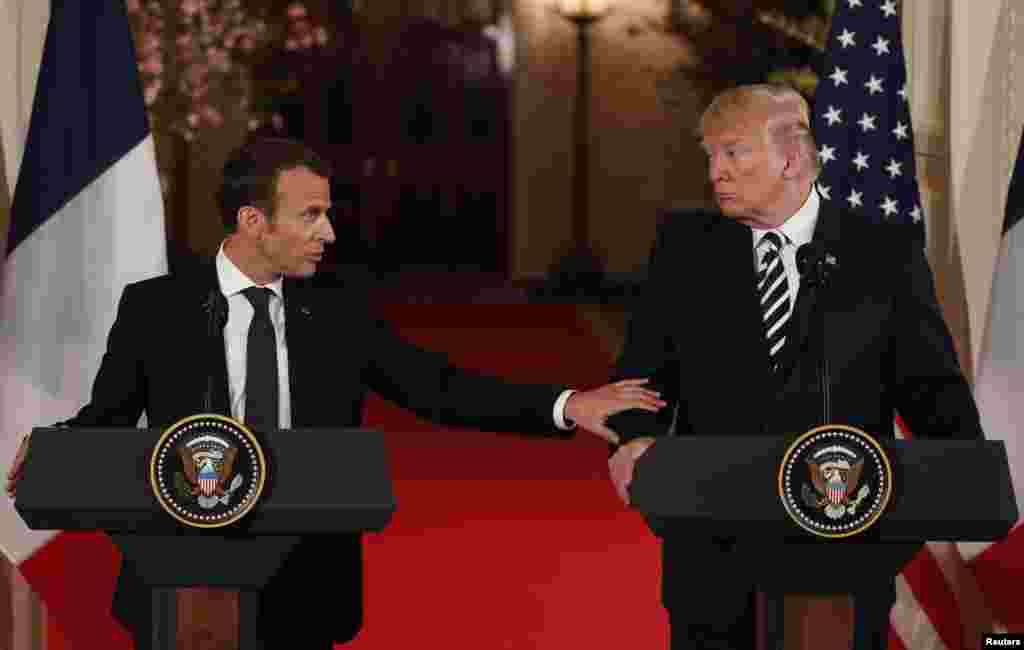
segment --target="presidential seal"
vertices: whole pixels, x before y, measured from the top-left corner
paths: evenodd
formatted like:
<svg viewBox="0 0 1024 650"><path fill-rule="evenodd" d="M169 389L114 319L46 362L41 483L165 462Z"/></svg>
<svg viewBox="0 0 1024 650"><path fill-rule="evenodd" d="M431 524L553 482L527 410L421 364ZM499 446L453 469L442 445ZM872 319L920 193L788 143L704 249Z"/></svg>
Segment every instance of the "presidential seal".
<svg viewBox="0 0 1024 650"><path fill-rule="evenodd" d="M787 513L802 528L820 537L837 538L853 536L867 529L876 522L888 504L892 491L892 474L890 462L884 450L873 437L858 429L843 425L824 425L803 434L786 451L779 469L779 494Z"/></svg>
<svg viewBox="0 0 1024 650"><path fill-rule="evenodd" d="M174 424L163 433L150 457L150 481L153 492L160 505L177 520L191 527L212 528L230 525L245 516L257 503L262 493L267 473L265 456L259 442L245 426L230 418L214 414L201 414L188 417Z"/></svg>

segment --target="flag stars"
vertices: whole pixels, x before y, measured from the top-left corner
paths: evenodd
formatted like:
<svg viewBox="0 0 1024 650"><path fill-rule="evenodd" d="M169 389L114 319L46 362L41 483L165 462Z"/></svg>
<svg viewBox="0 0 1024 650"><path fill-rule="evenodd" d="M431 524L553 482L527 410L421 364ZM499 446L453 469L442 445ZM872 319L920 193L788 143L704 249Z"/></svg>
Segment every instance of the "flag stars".
<svg viewBox="0 0 1024 650"><path fill-rule="evenodd" d="M869 79L864 85L868 90L871 95L878 93L882 93L883 89L882 85L884 80L883 78L879 78L872 74Z"/></svg>
<svg viewBox="0 0 1024 650"><path fill-rule="evenodd" d="M842 208L886 222L913 224L915 229L924 231L925 220L915 178L914 155L911 145L915 135L909 113L909 85L902 71L904 51L896 21L900 19L900 0L838 0L840 8L827 44L828 50L812 124L819 132L816 154L820 173L815 185L818 196ZM902 66L893 77L889 65Z"/></svg>
<svg viewBox="0 0 1024 650"><path fill-rule="evenodd" d="M829 77L834 83L836 87L843 85L848 84L847 75L848 71L837 66L836 66L833 72Z"/></svg>
<svg viewBox="0 0 1024 650"><path fill-rule="evenodd" d="M842 110L830 105L828 111L822 115L828 121L828 125L831 126L842 123L842 119L841 116Z"/></svg>
<svg viewBox="0 0 1024 650"><path fill-rule="evenodd" d="M898 213L898 201L895 200L888 196L885 196L883 203L879 206L885 213L887 217L894 215Z"/></svg>
<svg viewBox="0 0 1024 650"><path fill-rule="evenodd" d="M871 115L864 113L861 119L856 123L862 127L863 132L867 133L865 132L876 130L875 119L876 121L877 116Z"/></svg>

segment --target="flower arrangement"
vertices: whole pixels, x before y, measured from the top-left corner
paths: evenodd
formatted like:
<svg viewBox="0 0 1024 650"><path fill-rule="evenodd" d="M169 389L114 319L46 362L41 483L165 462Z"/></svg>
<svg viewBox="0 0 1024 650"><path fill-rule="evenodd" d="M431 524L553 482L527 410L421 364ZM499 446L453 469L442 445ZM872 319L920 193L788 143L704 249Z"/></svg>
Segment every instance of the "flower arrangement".
<svg viewBox="0 0 1024 650"><path fill-rule="evenodd" d="M328 32L324 26L316 24L311 18L305 6L300 3L294 3L287 8L286 19L284 49L288 51L310 51L317 47L324 47L328 42Z"/></svg>
<svg viewBox="0 0 1024 650"><path fill-rule="evenodd" d="M152 123L189 141L193 140L203 128L221 128L227 115L238 116L254 128L273 116L260 116L259 102L254 102L251 69L254 62L276 51L308 52L325 46L330 40L327 28L313 19L304 4L296 1L287 7L284 17L273 22L265 10L252 9L242 0L127 0L127 11L134 31L139 70L146 104Z"/></svg>
<svg viewBox="0 0 1024 650"><path fill-rule="evenodd" d="M666 104L673 105L679 92L687 92L693 83L710 95L730 85L765 81L790 83L808 98L812 98L818 81L816 68L823 55L825 41L836 0L808 0L801 2L778 0L756 0L739 4L722 0L669 0L669 13L661 30L686 41L695 54L694 62L679 67L658 85Z"/></svg>

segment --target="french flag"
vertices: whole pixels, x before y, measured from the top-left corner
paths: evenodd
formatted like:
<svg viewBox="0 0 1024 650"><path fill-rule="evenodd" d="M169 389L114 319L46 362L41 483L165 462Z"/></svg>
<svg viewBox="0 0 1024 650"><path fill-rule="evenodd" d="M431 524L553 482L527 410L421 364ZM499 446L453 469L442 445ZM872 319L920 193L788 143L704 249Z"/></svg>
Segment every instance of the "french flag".
<svg viewBox="0 0 1024 650"><path fill-rule="evenodd" d="M1019 520L1006 538L994 543L961 543L933 542L908 565L897 582L897 602L891 618L896 635L891 640L891 650L951 650L972 645L980 632L1024 632L1024 615L1019 592L1024 575L1024 531ZM1023 134L1007 195L1001 245L996 264L987 325L975 382L975 394L986 438L1004 441L1010 466L1011 480L1018 504L1024 503L1024 409L1020 398L1024 391L1024 294L1021 290L1024 285L1024 138Z"/></svg>
<svg viewBox="0 0 1024 650"><path fill-rule="evenodd" d="M166 272L167 266L163 208L153 143L145 111L134 46L123 0L52 0L28 133L14 190L5 260L0 273L0 463L8 467L25 432L71 417L87 401L124 285ZM13 501L3 498L0 507L0 548L45 602L52 618L75 647L129 647L125 634L110 615L109 604L120 557L105 534L29 530L13 508ZM90 489L86 486L67 485L68 490Z"/></svg>
<svg viewBox="0 0 1024 650"><path fill-rule="evenodd" d="M1008 188L1001 244L994 275L987 327L977 374L976 394L984 430L989 437L1004 441L1009 459L1012 483L1019 506L1024 507L1024 405L1021 400L1024 395L1024 133L1022 133L1017 158ZM1021 605L1020 586L1024 576L1024 531L1019 520L1006 539L994 544L962 545L962 551L969 561L980 586L997 618L1006 628L1015 632L1024 632L1024 609Z"/></svg>

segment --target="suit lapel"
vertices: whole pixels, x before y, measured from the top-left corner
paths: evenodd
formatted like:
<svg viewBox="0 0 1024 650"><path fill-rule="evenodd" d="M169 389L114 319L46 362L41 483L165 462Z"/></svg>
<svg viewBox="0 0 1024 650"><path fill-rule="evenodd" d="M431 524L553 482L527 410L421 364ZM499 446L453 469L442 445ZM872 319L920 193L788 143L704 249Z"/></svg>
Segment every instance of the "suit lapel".
<svg viewBox="0 0 1024 650"><path fill-rule="evenodd" d="M309 358L314 348L308 342L315 340L312 330L313 312L307 295L299 289L295 281L285 280L283 288L285 312L285 336L288 353L288 362L291 422L293 427L300 426L309 420L309 405L306 399L307 391L303 389L302 378L310 376L311 368L315 366L317 360ZM316 376L315 370L311 375Z"/></svg>
<svg viewBox="0 0 1024 650"><path fill-rule="evenodd" d="M215 261L211 260L200 265L195 276L194 289L191 293L194 297L194 305L189 305L196 310L196 321L199 325L196 331L197 349L203 350L207 362L202 380L202 392L205 402L205 396L211 387L211 412L231 417L231 413L225 343L223 336L223 326L227 318L227 304L220 290ZM214 310L221 315L219 331L211 337L211 317Z"/></svg>
<svg viewBox="0 0 1024 650"><path fill-rule="evenodd" d="M810 332L816 327L811 316L817 313L821 301L819 290L808 287L802 280L793 313L787 324L787 342L781 354L780 365L782 370L779 376L785 379L795 366L796 360L804 355ZM840 215L830 203L822 201L812 241L824 243L827 250L837 250L840 234Z"/></svg>
<svg viewBox="0 0 1024 650"><path fill-rule="evenodd" d="M730 296L730 302L722 306L719 313L726 319L726 323L713 323L713 327L732 333L731 339L734 343L733 353L738 367L736 382L747 381L748 390L741 390L740 394L753 395L763 394L763 387L772 381L768 348L764 335L763 321L756 286L756 272L753 259L752 235L750 228L727 219L723 218L714 225L718 244L710 249L712 255L721 255L721 263L707 266L720 269L711 295Z"/></svg>

